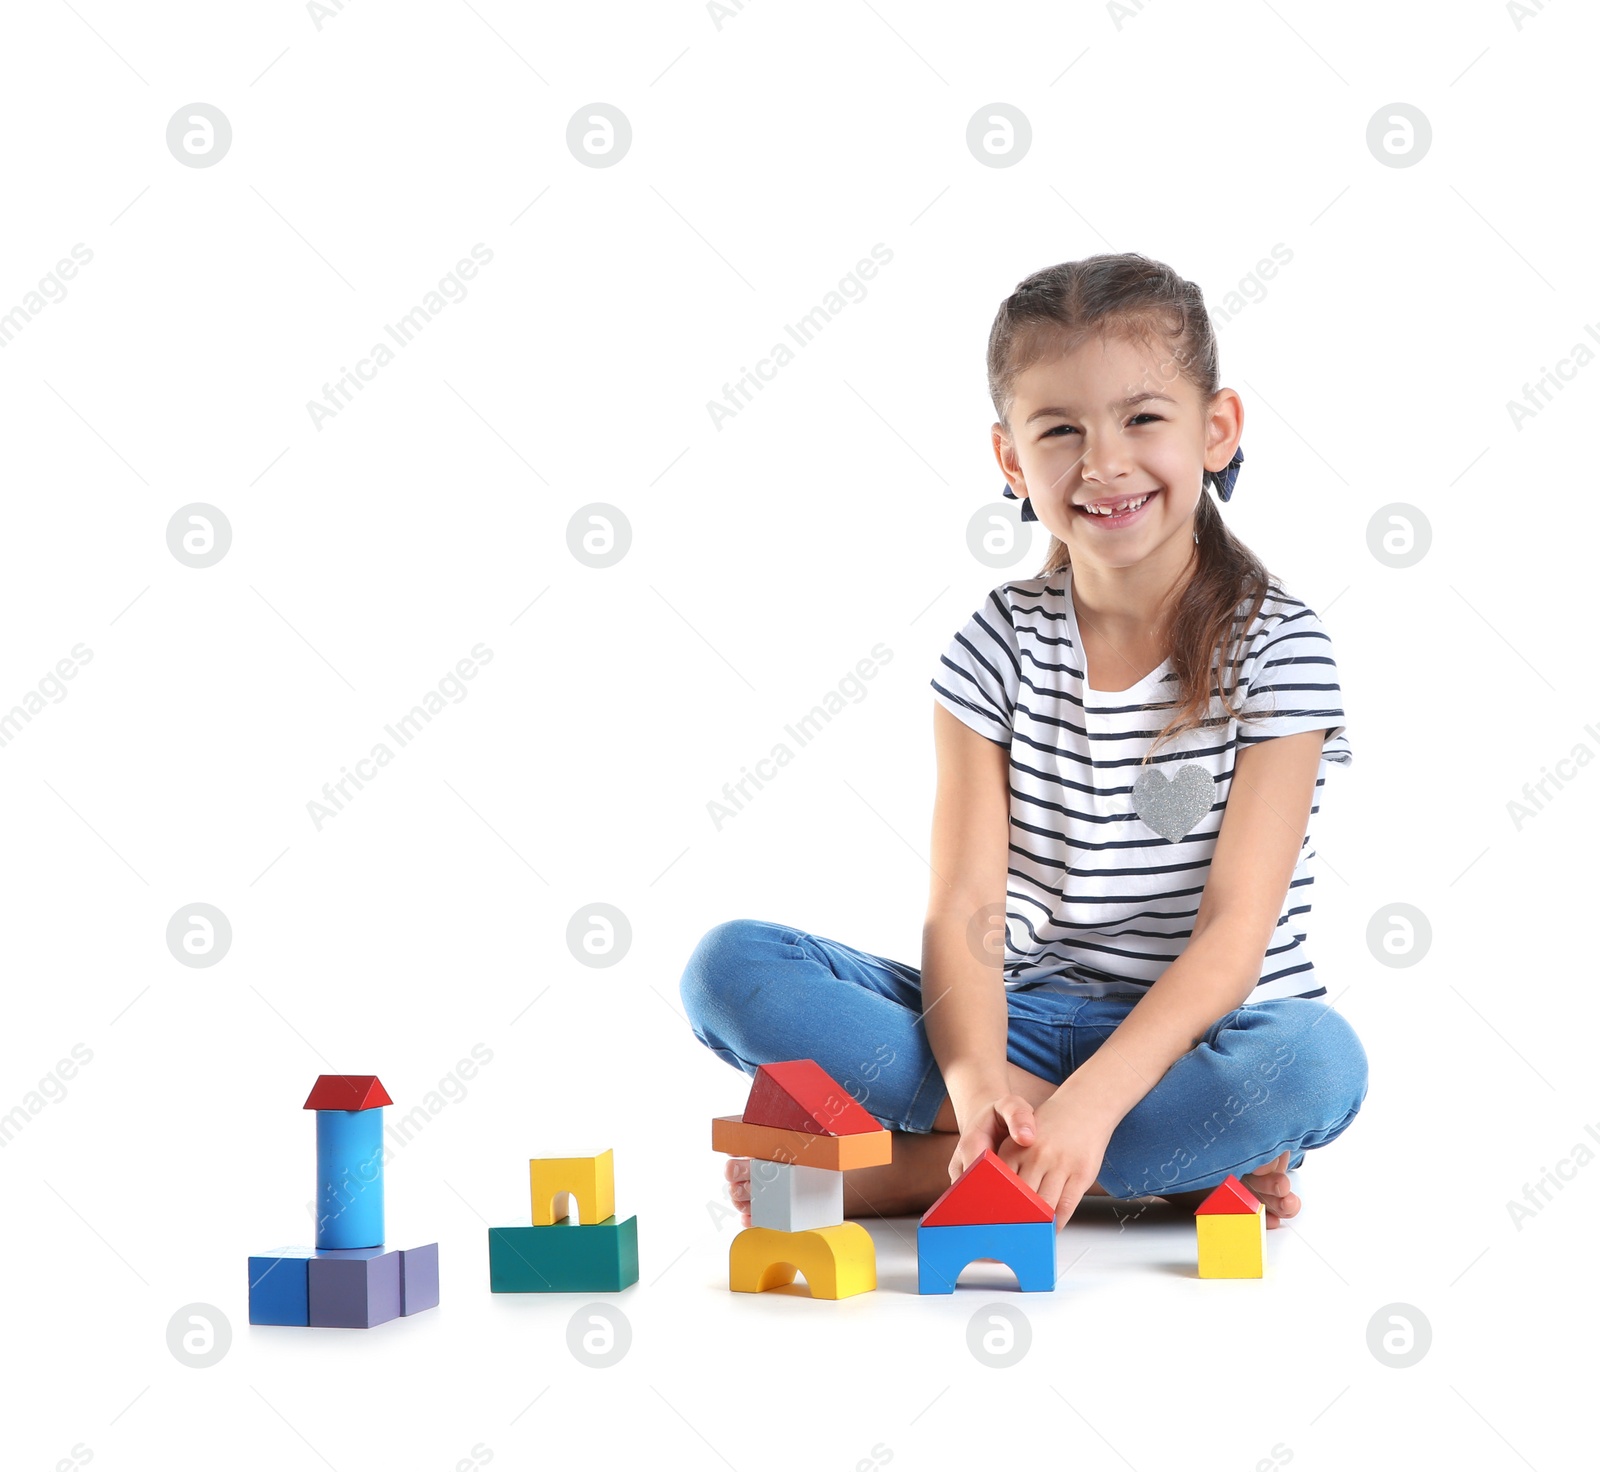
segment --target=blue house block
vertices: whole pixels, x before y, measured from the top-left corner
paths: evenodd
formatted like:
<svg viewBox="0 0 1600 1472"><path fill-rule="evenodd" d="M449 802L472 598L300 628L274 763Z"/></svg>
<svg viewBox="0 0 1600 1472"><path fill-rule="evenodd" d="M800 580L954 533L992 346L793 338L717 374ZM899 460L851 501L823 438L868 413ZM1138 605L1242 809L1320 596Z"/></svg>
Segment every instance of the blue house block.
<svg viewBox="0 0 1600 1472"><path fill-rule="evenodd" d="M309 1326L307 1260L314 1255L313 1249L305 1247L284 1247L248 1259L249 1291L249 1320L250 1324Z"/></svg>
<svg viewBox="0 0 1600 1472"><path fill-rule="evenodd" d="M953 1293L961 1271L977 1257L997 1258L1013 1271L1021 1291L1052 1291L1055 1286L1056 1270L1054 1221L919 1227L917 1237L919 1294Z"/></svg>

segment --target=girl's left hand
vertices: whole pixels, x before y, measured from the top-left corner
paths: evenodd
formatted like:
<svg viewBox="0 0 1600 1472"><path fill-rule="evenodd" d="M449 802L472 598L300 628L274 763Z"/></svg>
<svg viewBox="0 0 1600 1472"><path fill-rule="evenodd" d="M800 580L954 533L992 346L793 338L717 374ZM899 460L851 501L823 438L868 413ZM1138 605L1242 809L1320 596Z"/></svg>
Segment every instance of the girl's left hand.
<svg viewBox="0 0 1600 1472"><path fill-rule="evenodd" d="M1089 1188L1095 1184L1113 1130L1088 1113L1070 1108L1054 1097L1035 1110L1036 1131L1034 1143L1023 1148L1008 1138L996 1152L1054 1211L1057 1231L1064 1226Z"/></svg>

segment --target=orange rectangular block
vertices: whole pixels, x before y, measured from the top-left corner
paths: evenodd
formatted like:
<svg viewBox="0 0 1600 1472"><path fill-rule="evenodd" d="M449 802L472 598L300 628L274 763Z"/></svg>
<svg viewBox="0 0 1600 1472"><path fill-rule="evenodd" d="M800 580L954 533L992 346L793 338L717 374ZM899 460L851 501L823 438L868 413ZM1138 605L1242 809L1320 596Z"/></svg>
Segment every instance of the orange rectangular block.
<svg viewBox="0 0 1600 1472"><path fill-rule="evenodd" d="M892 1133L887 1130L837 1136L821 1135L745 1123L739 1115L712 1119L712 1148L720 1153L839 1171L889 1164L892 1158Z"/></svg>

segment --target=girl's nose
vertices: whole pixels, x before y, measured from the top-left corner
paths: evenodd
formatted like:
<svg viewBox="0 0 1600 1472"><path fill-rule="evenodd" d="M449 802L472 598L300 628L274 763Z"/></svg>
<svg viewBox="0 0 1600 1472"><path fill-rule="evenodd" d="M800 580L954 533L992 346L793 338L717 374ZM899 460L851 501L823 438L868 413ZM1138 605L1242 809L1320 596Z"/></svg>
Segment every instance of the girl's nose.
<svg viewBox="0 0 1600 1472"><path fill-rule="evenodd" d="M1114 441L1101 441L1091 446L1086 445L1077 463L1084 481L1108 484L1128 469L1127 457L1121 446Z"/></svg>

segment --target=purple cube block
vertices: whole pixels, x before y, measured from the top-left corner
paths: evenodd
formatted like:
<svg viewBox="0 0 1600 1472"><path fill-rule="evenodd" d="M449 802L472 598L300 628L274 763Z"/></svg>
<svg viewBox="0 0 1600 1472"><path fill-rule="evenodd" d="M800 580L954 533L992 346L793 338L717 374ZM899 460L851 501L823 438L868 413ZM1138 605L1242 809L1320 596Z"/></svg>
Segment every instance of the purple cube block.
<svg viewBox="0 0 1600 1472"><path fill-rule="evenodd" d="M400 1253L379 1248L320 1250L308 1263L308 1305L310 1326L368 1328L400 1316Z"/></svg>
<svg viewBox="0 0 1600 1472"><path fill-rule="evenodd" d="M400 1314L407 1316L438 1306L440 1301L438 1243L433 1243L400 1251Z"/></svg>

